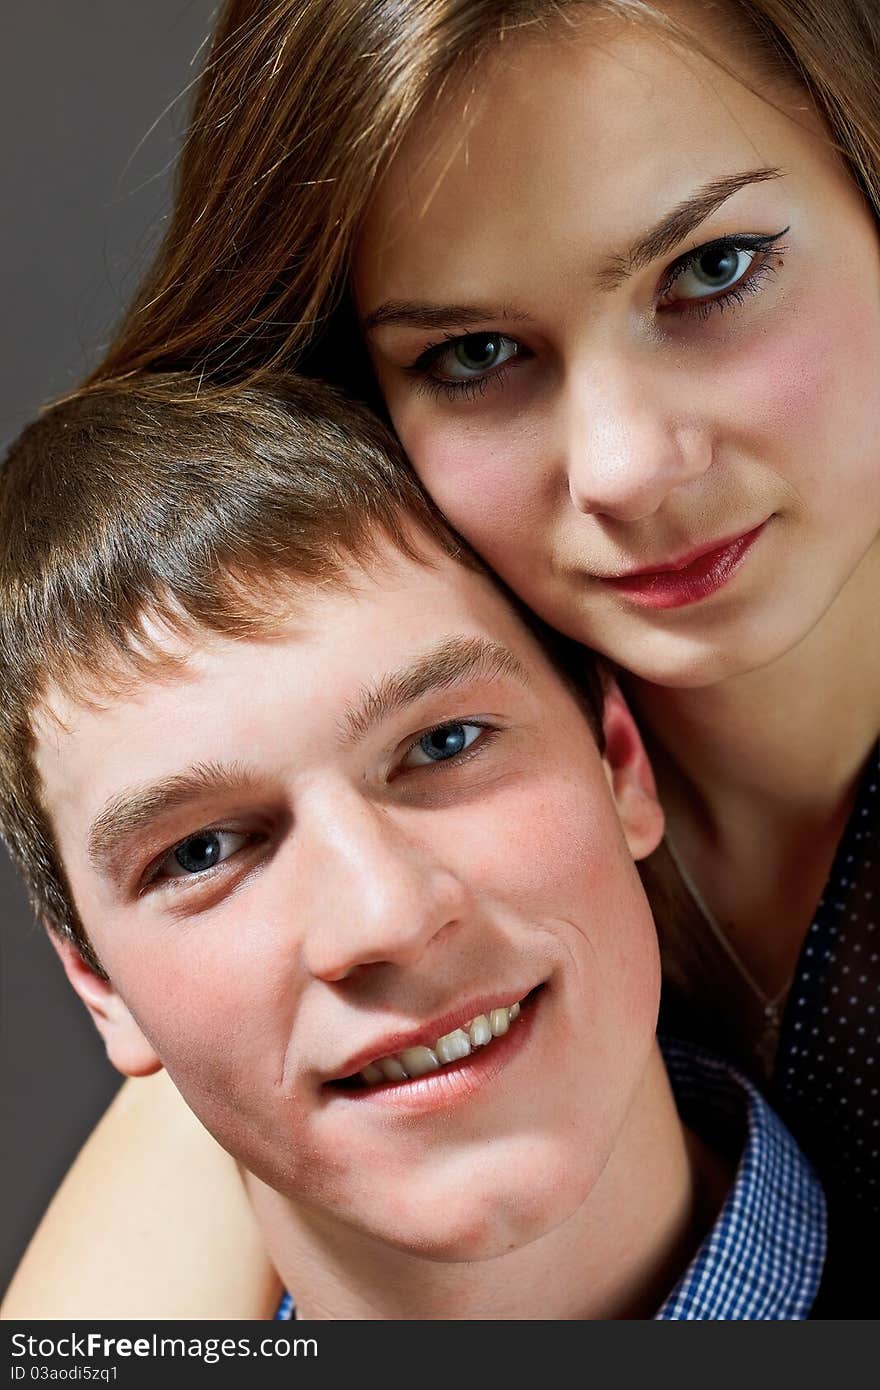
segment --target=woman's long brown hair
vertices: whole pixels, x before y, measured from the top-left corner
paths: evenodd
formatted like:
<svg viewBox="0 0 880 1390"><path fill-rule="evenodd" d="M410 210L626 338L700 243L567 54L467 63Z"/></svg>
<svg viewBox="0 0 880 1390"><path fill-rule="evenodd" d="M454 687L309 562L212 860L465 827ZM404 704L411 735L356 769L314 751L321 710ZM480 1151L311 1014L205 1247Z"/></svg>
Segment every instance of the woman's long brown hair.
<svg viewBox="0 0 880 1390"><path fill-rule="evenodd" d="M218 383L251 379L282 362L366 389L367 378L344 293L352 244L372 192L417 114L475 67L483 53L512 33L568 22L586 8L686 33L643 0L228 0L218 22L179 165L172 218L152 267L92 382L147 369L187 369ZM749 38L758 62L799 81L825 117L832 137L875 210L880 209L880 4L875 0L728 0L715 13L730 17Z"/></svg>

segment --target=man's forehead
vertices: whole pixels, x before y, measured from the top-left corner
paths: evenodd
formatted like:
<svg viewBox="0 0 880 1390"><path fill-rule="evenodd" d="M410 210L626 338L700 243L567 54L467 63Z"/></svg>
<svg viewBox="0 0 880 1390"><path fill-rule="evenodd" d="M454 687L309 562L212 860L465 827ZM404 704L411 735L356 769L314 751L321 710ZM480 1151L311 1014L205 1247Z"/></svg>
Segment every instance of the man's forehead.
<svg viewBox="0 0 880 1390"><path fill-rule="evenodd" d="M39 739L73 732L79 711L102 712L117 704L137 701L138 695L151 681L160 684L191 679L193 654L216 639L216 634L198 627L174 604L165 608L145 607L125 637L125 646L113 646L109 640L97 643L87 662L70 659L58 662L59 673L45 683L40 699L32 714L32 726Z"/></svg>
<svg viewBox="0 0 880 1390"><path fill-rule="evenodd" d="M87 661L60 661L61 675L46 682L30 720L37 736L45 738L73 732L82 711L101 714L119 705L141 705L152 687L167 688L194 682L220 650L234 663L236 653L251 644L291 644L302 640L312 631L327 628L333 605L345 603L365 577L362 568L352 563L349 585L308 583L284 573L252 581L250 593L234 606L220 596L225 585L243 590L248 580L236 575L218 583L218 621L211 625L193 618L173 595L162 594L158 601L145 604L124 636L124 645L116 646L109 640L97 643Z"/></svg>
<svg viewBox="0 0 880 1390"><path fill-rule="evenodd" d="M433 690L449 689L468 680L505 676L530 685L530 668L541 658L516 612L488 577L445 557L429 566L399 558L396 563L363 574L347 589L292 591L287 621L275 621L246 639L202 629L171 627L160 618L144 618L142 649L150 655L142 666L119 661L95 678L49 690L34 718L38 770L50 795L63 783L74 784L71 743L79 742L91 759L120 762L129 736L139 739L147 719L158 728L186 712L195 698L208 721L210 706L220 740L240 715L254 732L265 712L281 697L289 714L295 705L317 723L332 721L341 742L356 743L368 730ZM282 697L271 694L271 678L287 671ZM154 757L161 764L163 750L156 746Z"/></svg>

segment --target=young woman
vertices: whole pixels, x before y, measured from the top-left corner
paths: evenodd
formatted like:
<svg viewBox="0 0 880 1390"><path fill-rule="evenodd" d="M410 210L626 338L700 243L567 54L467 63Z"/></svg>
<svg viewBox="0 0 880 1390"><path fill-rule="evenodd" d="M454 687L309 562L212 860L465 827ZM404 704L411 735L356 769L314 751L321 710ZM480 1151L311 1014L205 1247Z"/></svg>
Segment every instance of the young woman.
<svg viewBox="0 0 880 1390"><path fill-rule="evenodd" d="M843 1276L880 1227L880 966L877 947L880 504L880 99L875 72L880 26L872 0L732 0L718 5L449 0L232 1L222 16L180 168L176 213L154 269L97 377L175 366L225 384L284 361L382 399L420 477L458 528L537 612L612 660L648 739L668 820L667 844L650 871L675 1025L734 1055L765 1087L818 1168L830 1197L834 1255ZM55 1227L33 1248L12 1301L20 1316L58 1310L47 1260L74 1248L82 1271L82 1234ZM102 1136L104 1161L125 1138L119 1124ZM104 1250L96 1286L117 1282ZM851 1315L870 1306L853 1281ZM111 1179L136 1191L137 1172Z"/></svg>

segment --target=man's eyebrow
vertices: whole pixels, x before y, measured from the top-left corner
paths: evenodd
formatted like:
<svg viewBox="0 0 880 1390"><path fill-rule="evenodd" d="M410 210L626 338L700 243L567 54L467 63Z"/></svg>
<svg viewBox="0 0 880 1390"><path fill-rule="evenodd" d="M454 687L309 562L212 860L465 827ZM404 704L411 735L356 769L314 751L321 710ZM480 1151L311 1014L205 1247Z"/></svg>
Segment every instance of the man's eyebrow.
<svg viewBox="0 0 880 1390"><path fill-rule="evenodd" d="M601 287L608 290L615 288L630 275L673 250L706 219L742 188L752 184L784 177L784 170L772 167L762 167L710 180L678 204L652 227L640 234L623 255L612 257L598 276Z"/></svg>
<svg viewBox="0 0 880 1390"><path fill-rule="evenodd" d="M372 728L429 693L451 689L470 680L485 679L506 675L527 687L530 683L528 673L518 658L503 644L484 638L455 636L444 639L418 657L409 665L384 676L376 683L363 688L356 703L348 710L342 722L340 731L343 742L354 742L366 736Z"/></svg>
<svg viewBox="0 0 880 1390"><path fill-rule="evenodd" d="M531 315L511 310L509 306L493 304L444 304L430 301L390 300L381 304L363 319L362 330L366 334L380 327L388 325L440 330L466 328L492 321L533 322Z"/></svg>
<svg viewBox="0 0 880 1390"><path fill-rule="evenodd" d="M106 803L91 824L87 843L89 857L99 871L112 876L123 845L144 832L159 819L181 808L189 802L210 794L242 789L256 784L257 776L242 764L202 763L184 771L119 793Z"/></svg>

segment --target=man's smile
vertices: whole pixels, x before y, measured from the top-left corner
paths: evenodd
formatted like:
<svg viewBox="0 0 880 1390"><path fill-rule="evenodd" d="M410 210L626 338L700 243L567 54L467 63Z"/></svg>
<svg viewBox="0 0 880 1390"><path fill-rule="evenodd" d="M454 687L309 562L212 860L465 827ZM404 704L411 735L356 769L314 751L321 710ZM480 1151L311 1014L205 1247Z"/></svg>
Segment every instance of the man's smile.
<svg viewBox="0 0 880 1390"><path fill-rule="evenodd" d="M527 1039L538 997L544 988L543 982L510 1005L489 1006L429 1043L416 1043L379 1056L345 1076L329 1080L325 1085L351 1099L381 1100L386 1097L422 1108L449 1104L468 1095L509 1061Z"/></svg>

